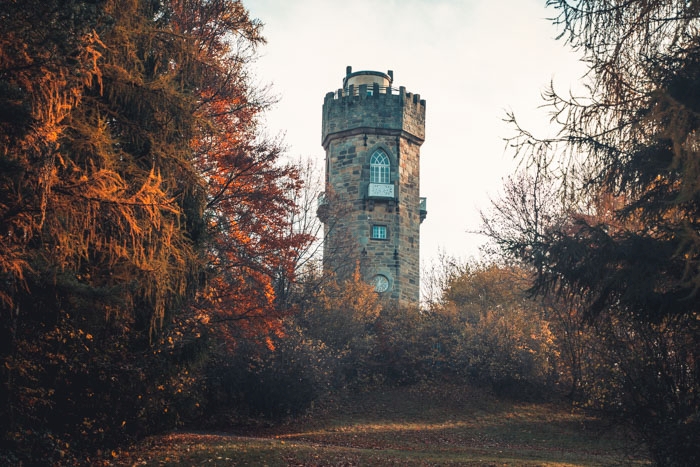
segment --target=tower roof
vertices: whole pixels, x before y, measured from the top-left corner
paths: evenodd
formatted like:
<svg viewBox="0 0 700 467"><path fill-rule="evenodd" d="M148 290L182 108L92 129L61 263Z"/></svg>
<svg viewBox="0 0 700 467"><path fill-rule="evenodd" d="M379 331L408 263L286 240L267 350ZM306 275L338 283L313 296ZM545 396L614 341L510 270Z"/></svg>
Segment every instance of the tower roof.
<svg viewBox="0 0 700 467"><path fill-rule="evenodd" d="M343 80L343 89L347 89L348 86L353 85L357 87L362 84L366 84L370 85L376 83L380 85L380 87L391 87L393 80L393 71L389 70L385 73L377 71L365 70L354 72L352 72L352 66L346 66L346 75Z"/></svg>

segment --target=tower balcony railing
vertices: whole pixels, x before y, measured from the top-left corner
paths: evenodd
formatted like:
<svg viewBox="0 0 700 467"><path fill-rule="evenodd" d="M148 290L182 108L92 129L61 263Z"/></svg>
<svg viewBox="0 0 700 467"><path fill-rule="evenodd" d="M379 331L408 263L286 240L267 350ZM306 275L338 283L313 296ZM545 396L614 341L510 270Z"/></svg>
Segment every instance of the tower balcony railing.
<svg viewBox="0 0 700 467"><path fill-rule="evenodd" d="M365 84L357 86L351 85L344 89L338 89L334 94L334 98L338 99L343 97L364 95L369 96L380 94L391 95L398 95L401 89L388 86L381 86L377 84L371 85L363 85Z"/></svg>

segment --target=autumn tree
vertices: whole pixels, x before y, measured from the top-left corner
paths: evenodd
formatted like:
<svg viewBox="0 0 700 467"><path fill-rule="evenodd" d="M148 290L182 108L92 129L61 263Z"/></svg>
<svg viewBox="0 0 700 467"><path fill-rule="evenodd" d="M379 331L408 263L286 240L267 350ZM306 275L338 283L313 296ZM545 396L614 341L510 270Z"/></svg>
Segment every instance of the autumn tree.
<svg viewBox="0 0 700 467"><path fill-rule="evenodd" d="M306 240L294 249L290 258L293 272L281 271L275 281L275 293L280 306L287 308L297 307L297 311L303 308L303 302L310 298L313 290L317 290L326 278L322 273L324 226L317 214L320 200L323 196L323 176L314 159L301 157L292 162L297 168L300 179L304 181L303 186L290 192L293 203L288 211L287 224L290 235L295 235Z"/></svg>
<svg viewBox="0 0 700 467"><path fill-rule="evenodd" d="M129 379L134 366L139 339L148 342L170 311L185 299L199 263L190 230L182 227L189 215L190 226L198 222L186 206L203 202L203 195L191 163L188 138L194 126L192 99L187 98L173 71L162 65L185 44L172 36L154 34L157 5L137 2L2 2L0 77L9 106L22 111L5 115L2 131L2 254L3 417L7 420L3 437L6 442L19 442L26 454L49 463L50 457L100 435L116 436L102 425L114 416L130 422L132 417L115 409L111 415L100 405L115 394L106 388L105 378ZM21 426L34 435L17 437ZM46 431L58 433L55 438L45 436Z"/></svg>
<svg viewBox="0 0 700 467"><path fill-rule="evenodd" d="M560 96L552 89L544 96L561 131L556 138L538 139L512 119L518 133L511 141L518 155L556 188L565 223L546 224L535 238L510 251L533 265L538 272L534 291L548 297L574 297L580 318L593 327L598 337L597 352L607 361L606 372L596 379L600 384L590 392L592 404L631 423L645 441L658 465L693 465L697 460L700 373L696 356L700 343L697 291L700 284L698 214L698 101L697 85L700 79L700 7L694 2L663 0L621 2L601 0L549 0L547 4L557 11L556 21L568 43L581 53L590 67L587 97ZM510 232L501 228L500 243L508 248L522 241L521 229L514 223ZM519 205L532 215L532 206Z"/></svg>
<svg viewBox="0 0 700 467"><path fill-rule="evenodd" d="M550 392L556 379L555 372L559 356L557 345L549 323L539 302L528 297L527 290L530 284L531 274L527 268L507 264L466 262L447 257L443 267L445 279L441 299L426 312L428 322L422 326L426 329L433 327L439 349L439 361L450 373L470 382L488 385L504 394L522 396L538 396Z"/></svg>
<svg viewBox="0 0 700 467"><path fill-rule="evenodd" d="M491 209L482 212L482 232L491 242L483 248L497 258L499 254L510 262L523 260L527 263L541 264L535 260L536 255L541 253L543 246L554 240L553 235L570 223L570 213L580 211L579 199L561 196L551 175L536 168L532 170L522 170L506 179L499 197L493 200ZM562 288L557 294L538 298L537 302L542 309L542 315L550 324L559 357L556 362L557 384L567 387L568 396L573 400L578 400L584 384L596 377L583 369L597 367L602 363L594 357L589 344L593 337L582 321L582 310L576 294ZM520 280L521 290L529 289L529 285Z"/></svg>
<svg viewBox="0 0 700 467"><path fill-rule="evenodd" d="M371 366L377 351L377 332L376 328L383 306L381 298L374 290L373 286L363 281L360 274L360 266L357 262L354 275L344 281L326 280L322 287L313 293L312 303L303 310L300 320L308 336L324 342L340 361L341 372L340 379L362 384L372 377Z"/></svg>
<svg viewBox="0 0 700 467"><path fill-rule="evenodd" d="M68 0L1 1L0 6L0 275L0 352L2 379L3 455L11 462L70 462L70 452L148 433L180 418L173 401L193 382L188 364L207 335L231 339L279 331L272 278L290 272L290 250L300 247L306 238L289 232L287 216L300 183L295 169L279 164L280 143L262 137L257 118L271 101L252 86L247 67L262 39L260 23L251 19L240 2L231 0Z"/></svg>

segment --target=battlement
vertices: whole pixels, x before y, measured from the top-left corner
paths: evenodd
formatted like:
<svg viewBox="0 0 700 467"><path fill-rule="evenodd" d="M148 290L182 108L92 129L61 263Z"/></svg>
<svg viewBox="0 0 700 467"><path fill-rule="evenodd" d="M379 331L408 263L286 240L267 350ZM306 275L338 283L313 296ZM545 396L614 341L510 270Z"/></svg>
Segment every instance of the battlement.
<svg viewBox="0 0 700 467"><path fill-rule="evenodd" d="M406 91L404 86L397 88L389 86L382 86L377 83L371 84L364 84L357 86L350 84L347 88L338 90L334 92L328 92L325 97L324 104L330 100L340 100L357 97L374 97L378 98L382 96L396 96L402 102L412 102L413 104L423 106L423 113L425 110L426 101L420 98L420 94L414 94Z"/></svg>
<svg viewBox="0 0 700 467"><path fill-rule="evenodd" d="M425 138L425 116L426 102L420 96L406 91L405 87L394 88L390 86L383 86L378 83L356 85L350 84L344 89L340 89L326 94L323 105L322 136L322 143L324 147L336 136L344 135L349 131L361 131L365 129L371 129L375 132L400 132L417 144L422 144Z"/></svg>

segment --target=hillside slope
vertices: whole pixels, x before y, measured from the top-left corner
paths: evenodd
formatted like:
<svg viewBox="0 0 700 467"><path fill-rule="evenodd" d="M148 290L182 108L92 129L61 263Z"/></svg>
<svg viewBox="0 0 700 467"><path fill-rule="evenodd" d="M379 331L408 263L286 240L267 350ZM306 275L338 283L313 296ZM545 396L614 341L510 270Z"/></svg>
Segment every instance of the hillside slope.
<svg viewBox="0 0 700 467"><path fill-rule="evenodd" d="M640 450L621 433L611 429L602 421L574 410L563 403L528 403L503 400L477 389L453 386L387 389L349 395L337 402L330 402L304 418L278 425L223 433L181 432L150 439L129 451L115 453L114 465L232 465L305 466L405 465L420 466L441 465L576 466L648 465Z"/></svg>

